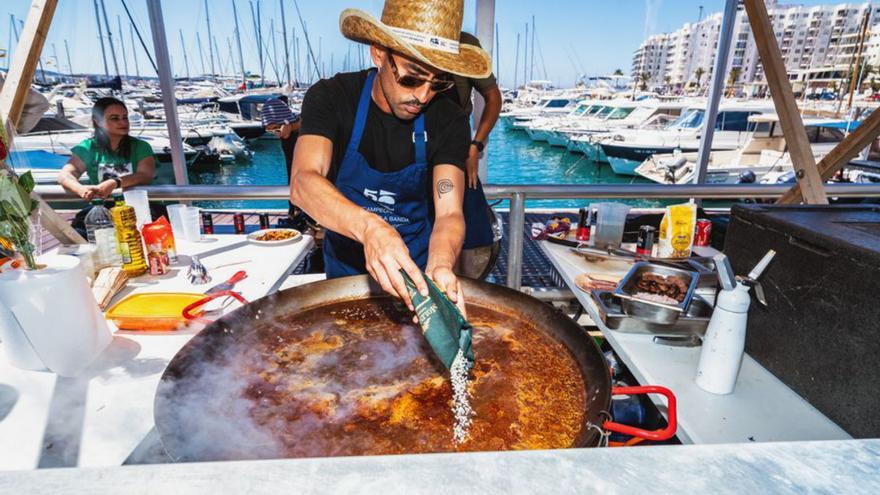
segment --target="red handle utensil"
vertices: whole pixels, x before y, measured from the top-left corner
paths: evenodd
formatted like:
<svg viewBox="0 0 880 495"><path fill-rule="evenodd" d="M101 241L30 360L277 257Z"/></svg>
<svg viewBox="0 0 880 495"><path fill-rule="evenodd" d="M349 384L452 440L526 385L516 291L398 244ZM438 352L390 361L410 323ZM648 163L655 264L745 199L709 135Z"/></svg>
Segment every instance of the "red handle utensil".
<svg viewBox="0 0 880 495"><path fill-rule="evenodd" d="M675 435L677 427L677 413L676 398L672 391L665 387L649 385L649 386L612 387L612 395L630 395L651 394L651 393L664 395L667 399L668 403L667 410L667 428L651 431L614 422L609 420L602 423L605 430L624 434L647 440L656 441L661 441L669 439Z"/></svg>
<svg viewBox="0 0 880 495"><path fill-rule="evenodd" d="M182 312L183 317L188 320L206 324L212 323L212 320L200 317L198 310L212 300L224 297L232 297L244 305L250 303L243 296L236 292L227 290L212 293L201 299L190 304L183 309Z"/></svg>
<svg viewBox="0 0 880 495"><path fill-rule="evenodd" d="M204 294L212 294L223 291L230 290L239 282L247 278L247 274L244 270L240 270L234 274L226 281L216 285L207 290Z"/></svg>

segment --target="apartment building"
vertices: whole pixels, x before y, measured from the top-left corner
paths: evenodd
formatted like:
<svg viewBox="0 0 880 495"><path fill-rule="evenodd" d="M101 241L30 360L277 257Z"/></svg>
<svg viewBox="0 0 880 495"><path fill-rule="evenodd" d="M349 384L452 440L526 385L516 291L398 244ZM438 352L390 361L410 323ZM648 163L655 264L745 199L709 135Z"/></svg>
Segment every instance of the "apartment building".
<svg viewBox="0 0 880 495"><path fill-rule="evenodd" d="M880 65L880 6L873 6L869 3L815 6L779 5L773 0L767 0L767 7L786 67L792 81L814 85L818 87L839 84L845 80L857 52L863 24L868 16L869 31L862 57L872 65ZM722 14L716 12L695 23L687 23L674 32L651 36L634 53L631 70L634 78L643 73L649 74L651 87L669 86L681 88L697 84L704 85L711 77L720 34ZM737 14L725 78L736 76L736 84L761 87L764 77L753 35L744 8L740 5Z"/></svg>

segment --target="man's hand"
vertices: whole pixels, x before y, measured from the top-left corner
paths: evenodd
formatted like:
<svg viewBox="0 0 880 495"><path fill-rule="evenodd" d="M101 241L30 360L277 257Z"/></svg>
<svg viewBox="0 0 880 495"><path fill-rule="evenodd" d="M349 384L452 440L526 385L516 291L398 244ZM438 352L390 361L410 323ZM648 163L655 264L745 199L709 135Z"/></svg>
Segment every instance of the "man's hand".
<svg viewBox="0 0 880 495"><path fill-rule="evenodd" d="M376 217L366 229L363 242L367 270L386 292L403 300L410 310L415 311L403 278L399 271L403 269L414 282L419 292L424 296L428 296L428 288L419 268L410 257L409 250L397 230L380 218Z"/></svg>
<svg viewBox="0 0 880 495"><path fill-rule="evenodd" d="M113 191L116 187L116 182L113 180L105 180L95 187L95 196L102 198L106 198L111 195Z"/></svg>
<svg viewBox="0 0 880 495"><path fill-rule="evenodd" d="M466 162L466 166L467 186L473 189L477 189L478 169L480 154L475 144L471 144L469 147L469 153Z"/></svg>
<svg viewBox="0 0 880 495"><path fill-rule="evenodd" d="M444 267L428 267L426 273L437 286L458 308L464 318L467 319L464 295L459 280L450 267L442 266Z"/></svg>

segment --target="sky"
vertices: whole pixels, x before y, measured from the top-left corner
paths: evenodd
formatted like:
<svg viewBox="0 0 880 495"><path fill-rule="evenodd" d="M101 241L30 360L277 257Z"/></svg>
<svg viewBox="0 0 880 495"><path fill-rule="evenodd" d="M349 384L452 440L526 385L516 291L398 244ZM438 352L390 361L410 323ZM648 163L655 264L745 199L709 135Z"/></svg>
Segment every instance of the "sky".
<svg viewBox="0 0 880 495"><path fill-rule="evenodd" d="M724 0L496 0L498 51L496 58L496 72L504 86L512 86L515 81L522 83L523 77L526 24L535 18L535 64L529 78L553 80L558 86L572 86L579 74L597 75L610 73L619 68L628 74L633 53L646 36L675 30L684 23L698 21L701 5L705 15L722 11ZM291 46L294 28L301 44L301 68L306 60L302 26L293 0L208 0L213 35L218 46L215 62L231 74L233 57L238 68L232 7L234 1L238 13L245 69L251 72L260 72L252 8L259 3L266 57L274 58L269 22L273 22L279 62L283 61L280 3L283 3ZM67 73L66 40L74 73L104 73L92 0L60 0L42 55L44 68ZM342 70L346 59L351 60L350 69L358 58L358 45L343 38L338 29L339 13L346 8L359 8L377 17L381 15L383 0L297 0L315 57L320 49L323 72L328 75ZM201 0L164 0L162 4L169 49L175 75L186 75L184 54L192 75L202 72L202 61L209 68L205 3ZM104 0L120 72L135 73L129 25L122 2L126 2L146 44L152 51L152 40L145 0ZM10 33L10 15L23 20L30 6L29 0L2 0L0 10L0 49L8 49ZM475 25L475 0L466 0L463 30L473 32ZM136 47L141 74L155 75L141 46ZM808 5L835 3L821 0L803 0L796 2L781 0L780 4L794 3ZM275 71L267 59L265 74L273 79ZM109 48L107 57L110 74L115 73ZM117 17L121 20L124 38L120 44ZM197 31L203 46L201 59L196 42ZM517 35L521 38L517 63ZM6 68L7 59L0 59L0 67Z"/></svg>

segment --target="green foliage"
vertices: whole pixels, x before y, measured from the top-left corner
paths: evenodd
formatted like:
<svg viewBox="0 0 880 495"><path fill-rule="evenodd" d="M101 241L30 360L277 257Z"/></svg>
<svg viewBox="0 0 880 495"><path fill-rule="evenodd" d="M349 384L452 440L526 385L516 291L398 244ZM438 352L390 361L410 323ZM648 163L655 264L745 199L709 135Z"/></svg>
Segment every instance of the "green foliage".
<svg viewBox="0 0 880 495"><path fill-rule="evenodd" d="M14 250L22 254L29 269L35 269L36 265L33 257L34 248L29 238L30 216L38 208L38 203L30 197L36 183L30 171L19 177L9 170L0 170L0 236L8 240L12 245Z"/></svg>

